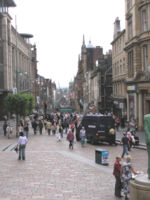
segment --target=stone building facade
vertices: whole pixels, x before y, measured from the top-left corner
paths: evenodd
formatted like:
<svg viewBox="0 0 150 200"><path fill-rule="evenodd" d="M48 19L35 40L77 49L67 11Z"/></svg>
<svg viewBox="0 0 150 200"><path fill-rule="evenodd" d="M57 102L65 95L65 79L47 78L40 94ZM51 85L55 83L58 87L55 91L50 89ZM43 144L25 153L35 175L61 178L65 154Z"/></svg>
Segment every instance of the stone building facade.
<svg viewBox="0 0 150 200"><path fill-rule="evenodd" d="M126 54L124 48L125 48L126 36L126 32L125 30L121 31L120 28L120 22L119 18L116 18L114 25L114 35L112 43L112 74L113 92L113 111L115 115L122 117L127 117L127 104L126 85L126 81L128 73L127 69Z"/></svg>
<svg viewBox="0 0 150 200"><path fill-rule="evenodd" d="M36 46L31 44L30 42L30 38L33 37L31 34L19 34L16 29L12 26L11 21L12 19L8 12L8 8L10 7L14 7L16 6L13 0L9 0L5 1L0 0L0 106L1 114L3 114L3 101L5 96L9 93L30 93L34 95L36 98L36 91L37 67L36 50Z"/></svg>
<svg viewBox="0 0 150 200"><path fill-rule="evenodd" d="M113 89L114 103L118 104L119 101L115 101L120 96L124 102L120 108L125 108L127 115L127 121L135 120L137 121L139 129L143 129L144 123L144 115L150 113L150 19L150 0L125 0L125 30L121 31L118 28L118 23L115 27L114 35L114 39L112 43L113 49L112 53L113 71ZM117 23L117 21L114 22Z"/></svg>
<svg viewBox="0 0 150 200"><path fill-rule="evenodd" d="M150 113L150 1L144 0L126 0L126 7L125 11L126 17L126 44L125 49L127 56L128 75L127 82L127 101L128 107L127 114L129 120L132 118L137 119L139 128L143 128L143 121L144 115Z"/></svg>
<svg viewBox="0 0 150 200"><path fill-rule="evenodd" d="M76 108L79 112L83 112L85 113L89 111L94 112L98 112L102 110L105 111L107 106L112 104L110 104L110 100L112 93L112 80L110 84L110 82L112 74L112 62L112 58L110 54L106 55L103 54L103 48L99 46L94 47L91 43L91 41L89 41L89 43L86 47L84 38L83 36L83 43L81 49L81 56L79 56L78 65L78 69L77 74L74 80L74 91L73 89L74 104ZM104 103L104 101L107 102L109 101L109 103Z"/></svg>

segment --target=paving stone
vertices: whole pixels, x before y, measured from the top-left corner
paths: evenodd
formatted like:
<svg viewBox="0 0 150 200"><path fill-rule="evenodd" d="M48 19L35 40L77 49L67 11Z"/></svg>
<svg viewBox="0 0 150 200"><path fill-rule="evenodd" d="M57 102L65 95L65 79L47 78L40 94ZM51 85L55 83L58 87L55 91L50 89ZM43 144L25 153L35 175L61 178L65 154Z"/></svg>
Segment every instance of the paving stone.
<svg viewBox="0 0 150 200"><path fill-rule="evenodd" d="M82 149L80 143L76 142L72 151L68 147L68 143L65 137L62 140L62 142L58 143L55 136L48 136L46 132L41 135L37 134L35 137L31 130L29 137L29 141L26 150L26 161L17 161L18 155L15 151L0 151L0 161L1 165L0 172L0 200L66 200L114 200L114 188L115 180L112 174L114 161L116 156L117 155L122 153L122 146L111 146L102 144L93 146L94 145L87 144ZM130 153L132 157L132 162L136 170L146 172L147 170L147 151L136 149L132 149ZM95 149L100 148L106 149L109 153L109 165L105 166L95 163ZM16 144L17 140L15 137L9 140L5 137L1 135L0 138L0 148L12 144Z"/></svg>

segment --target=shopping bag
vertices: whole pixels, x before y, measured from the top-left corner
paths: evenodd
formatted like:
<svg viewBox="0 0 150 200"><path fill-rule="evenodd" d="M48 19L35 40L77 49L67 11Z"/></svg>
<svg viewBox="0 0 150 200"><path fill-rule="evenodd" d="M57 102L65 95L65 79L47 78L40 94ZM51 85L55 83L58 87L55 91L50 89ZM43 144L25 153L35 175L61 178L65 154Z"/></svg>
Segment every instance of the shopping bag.
<svg viewBox="0 0 150 200"><path fill-rule="evenodd" d="M87 142L87 138L85 138L84 142L86 145Z"/></svg>

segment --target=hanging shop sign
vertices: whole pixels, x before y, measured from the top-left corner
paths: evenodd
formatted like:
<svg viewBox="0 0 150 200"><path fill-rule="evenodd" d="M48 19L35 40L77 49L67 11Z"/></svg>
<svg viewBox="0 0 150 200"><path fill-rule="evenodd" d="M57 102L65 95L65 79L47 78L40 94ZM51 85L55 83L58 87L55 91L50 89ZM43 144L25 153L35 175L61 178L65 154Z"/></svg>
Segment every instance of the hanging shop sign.
<svg viewBox="0 0 150 200"><path fill-rule="evenodd" d="M127 92L132 92L136 91L136 85L128 85L127 88Z"/></svg>

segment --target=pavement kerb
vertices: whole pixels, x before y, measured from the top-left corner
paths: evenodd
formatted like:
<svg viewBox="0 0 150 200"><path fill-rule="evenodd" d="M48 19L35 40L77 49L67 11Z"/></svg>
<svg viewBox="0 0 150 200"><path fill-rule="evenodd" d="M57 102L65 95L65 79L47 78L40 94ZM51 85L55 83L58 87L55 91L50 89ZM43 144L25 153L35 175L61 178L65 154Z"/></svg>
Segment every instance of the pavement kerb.
<svg viewBox="0 0 150 200"><path fill-rule="evenodd" d="M144 150L147 150L147 148L145 144L141 143L138 145L137 145L134 147L133 148ZM116 143L122 145L120 142L120 140L116 140Z"/></svg>

